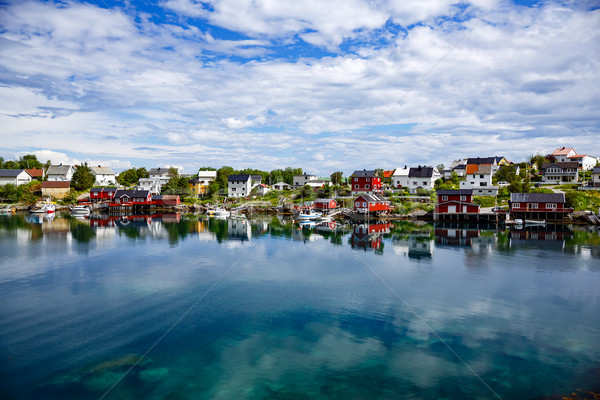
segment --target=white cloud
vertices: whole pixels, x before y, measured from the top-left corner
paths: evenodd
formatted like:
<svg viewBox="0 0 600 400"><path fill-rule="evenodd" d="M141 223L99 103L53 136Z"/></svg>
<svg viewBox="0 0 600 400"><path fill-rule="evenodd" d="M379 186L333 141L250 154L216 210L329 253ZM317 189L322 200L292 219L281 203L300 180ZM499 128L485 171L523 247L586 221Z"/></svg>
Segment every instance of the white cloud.
<svg viewBox="0 0 600 400"><path fill-rule="evenodd" d="M37 150L30 153L24 153L23 155L27 154L31 154L35 155L38 160L43 163L51 159L52 164L66 164L75 165L80 163L79 160L69 157L67 154L50 150Z"/></svg>

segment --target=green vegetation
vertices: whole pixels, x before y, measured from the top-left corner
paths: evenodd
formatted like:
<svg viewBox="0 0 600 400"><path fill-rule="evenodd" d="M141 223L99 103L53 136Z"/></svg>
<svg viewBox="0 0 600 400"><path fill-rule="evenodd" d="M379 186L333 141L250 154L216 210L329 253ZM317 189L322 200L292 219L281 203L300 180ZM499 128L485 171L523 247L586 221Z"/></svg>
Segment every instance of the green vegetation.
<svg viewBox="0 0 600 400"><path fill-rule="evenodd" d="M71 180L71 187L78 191L85 191L91 189L95 181L95 177L86 163L85 164L79 165L76 169Z"/></svg>
<svg viewBox="0 0 600 400"><path fill-rule="evenodd" d="M577 210L592 210L597 211L600 207L600 193L596 192L588 191L568 191L565 193L566 205L567 207L571 207Z"/></svg>
<svg viewBox="0 0 600 400"><path fill-rule="evenodd" d="M136 184L140 179L149 177L149 174L146 168L131 168L121 172L117 178L117 182L122 185L126 187L130 187Z"/></svg>
<svg viewBox="0 0 600 400"><path fill-rule="evenodd" d="M39 195L41 195L41 183L37 181L33 181L27 184L19 185L18 187L12 184L7 184L3 186L0 186L0 197L3 201L14 202L21 202L29 204L34 204L37 200Z"/></svg>
<svg viewBox="0 0 600 400"><path fill-rule="evenodd" d="M168 182L163 186L161 190L161 194L166 195L179 195L182 201L189 201L193 194L189 186L189 180L187 177L179 176L178 170L175 168L169 168L169 174L170 178Z"/></svg>
<svg viewBox="0 0 600 400"><path fill-rule="evenodd" d="M491 196L473 196L473 203L478 204L482 207L491 207L495 206L496 202L496 201L495 197Z"/></svg>
<svg viewBox="0 0 600 400"><path fill-rule="evenodd" d="M36 168L40 169L42 168L46 169L50 164L49 160L45 165L38 161L36 155L25 155L16 161L10 160L5 161L1 156L0 159L0 169L29 169Z"/></svg>

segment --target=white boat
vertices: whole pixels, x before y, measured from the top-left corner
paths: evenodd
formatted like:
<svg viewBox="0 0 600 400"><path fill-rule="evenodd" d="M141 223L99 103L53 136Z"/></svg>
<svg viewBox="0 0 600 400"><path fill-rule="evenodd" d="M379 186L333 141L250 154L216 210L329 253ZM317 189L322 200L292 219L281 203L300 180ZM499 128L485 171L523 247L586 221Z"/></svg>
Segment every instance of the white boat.
<svg viewBox="0 0 600 400"><path fill-rule="evenodd" d="M11 207L0 208L0 214L10 214L14 213L15 210Z"/></svg>
<svg viewBox="0 0 600 400"><path fill-rule="evenodd" d="M29 212L35 214L50 214L55 212L55 204L50 202L44 202L40 207L32 208L29 209Z"/></svg>
<svg viewBox="0 0 600 400"><path fill-rule="evenodd" d="M71 206L70 210L73 215L89 215L91 212L89 208L85 206L79 205L76 206L72 207Z"/></svg>
<svg viewBox="0 0 600 400"><path fill-rule="evenodd" d="M223 208L218 207L218 208L211 209L207 211L207 213L209 216L220 217L228 217L231 215L230 211L227 210Z"/></svg>
<svg viewBox="0 0 600 400"><path fill-rule="evenodd" d="M302 221L315 220L322 216L322 214L314 211L312 210L301 210L299 215L297 217L299 221Z"/></svg>
<svg viewBox="0 0 600 400"><path fill-rule="evenodd" d="M544 225L546 224L545 220L527 220L526 218L525 223L525 225Z"/></svg>
<svg viewBox="0 0 600 400"><path fill-rule="evenodd" d="M515 219L514 222L514 224L518 225L522 225L523 224L523 220L521 219Z"/></svg>

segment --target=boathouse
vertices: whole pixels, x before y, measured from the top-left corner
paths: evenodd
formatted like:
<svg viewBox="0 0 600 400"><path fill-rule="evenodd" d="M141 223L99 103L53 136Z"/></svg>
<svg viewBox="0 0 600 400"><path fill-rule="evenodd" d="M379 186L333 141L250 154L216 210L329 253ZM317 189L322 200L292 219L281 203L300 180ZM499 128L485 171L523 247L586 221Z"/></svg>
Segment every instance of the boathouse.
<svg viewBox="0 0 600 400"><path fill-rule="evenodd" d="M336 208L337 204L335 200L333 199L316 199L314 202L314 209L321 210L331 210Z"/></svg>
<svg viewBox="0 0 600 400"><path fill-rule="evenodd" d="M511 197L509 203L509 210L511 219L528 219L552 221L562 221L570 219L574 208L567 208L565 204L565 197L564 193L511 193Z"/></svg>
<svg viewBox="0 0 600 400"><path fill-rule="evenodd" d="M470 215L476 215L480 213L480 205L473 203L473 189L461 189L459 190L437 190L437 203L434 210L434 219L454 219L459 220ZM452 218L453 215L456 218Z"/></svg>
<svg viewBox="0 0 600 400"><path fill-rule="evenodd" d="M353 208L355 212L360 213L377 213L388 212L390 209L390 201L387 200L382 196L378 194L362 194L356 198L353 202Z"/></svg>
<svg viewBox="0 0 600 400"><path fill-rule="evenodd" d="M112 187L102 187L98 188L90 188L90 201L94 202L112 200L117 190L116 188Z"/></svg>
<svg viewBox="0 0 600 400"><path fill-rule="evenodd" d="M133 207L146 206L152 204L151 192L147 190L117 190L114 196L113 201L109 206L111 208L116 208L121 209L129 207Z"/></svg>
<svg viewBox="0 0 600 400"><path fill-rule="evenodd" d="M180 197L177 195L152 195L152 203L158 206L176 206L181 204Z"/></svg>

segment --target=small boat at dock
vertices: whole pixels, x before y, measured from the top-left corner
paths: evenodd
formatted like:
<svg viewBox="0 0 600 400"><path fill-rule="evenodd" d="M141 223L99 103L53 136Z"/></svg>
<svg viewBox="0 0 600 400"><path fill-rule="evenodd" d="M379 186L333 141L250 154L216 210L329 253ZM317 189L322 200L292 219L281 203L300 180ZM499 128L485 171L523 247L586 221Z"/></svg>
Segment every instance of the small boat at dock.
<svg viewBox="0 0 600 400"><path fill-rule="evenodd" d="M544 220L529 220L527 219L523 222L525 222L525 225L545 225L546 223L546 221Z"/></svg>
<svg viewBox="0 0 600 400"><path fill-rule="evenodd" d="M80 205L76 205L78 206L71 207L70 210L73 215L81 216L85 215L89 215L91 212L91 211L88 207Z"/></svg>

